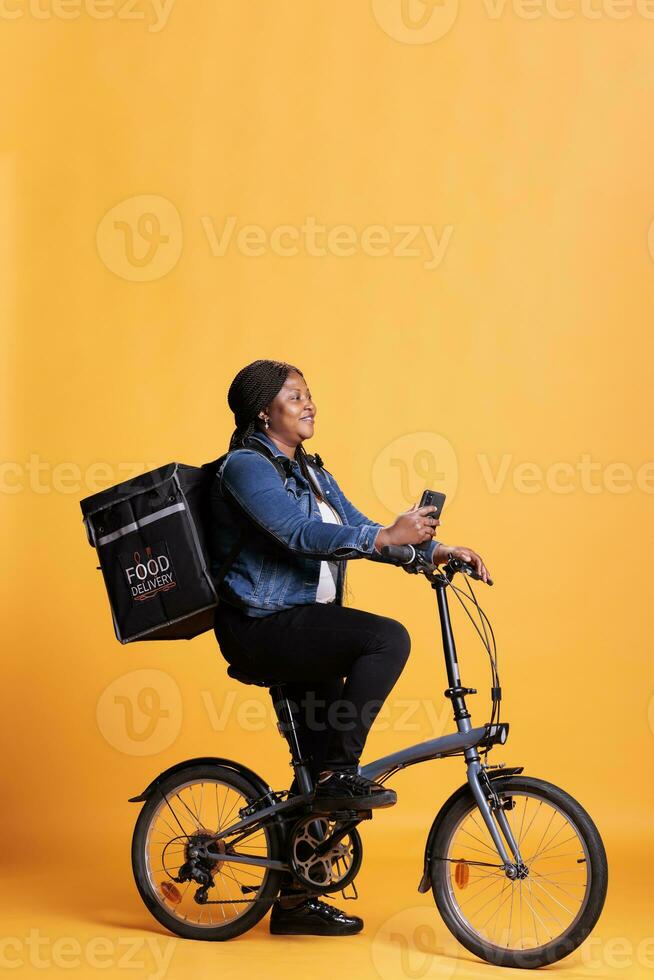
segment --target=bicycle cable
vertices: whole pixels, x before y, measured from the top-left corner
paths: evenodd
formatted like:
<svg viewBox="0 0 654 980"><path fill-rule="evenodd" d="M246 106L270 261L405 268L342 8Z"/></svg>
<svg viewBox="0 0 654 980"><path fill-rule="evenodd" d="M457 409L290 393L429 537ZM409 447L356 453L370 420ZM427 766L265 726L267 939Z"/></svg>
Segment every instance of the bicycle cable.
<svg viewBox="0 0 654 980"><path fill-rule="evenodd" d="M469 595L450 581L449 585L480 638L483 645L489 657L492 678L490 726L499 725L500 721L500 712L501 690L499 677L497 647L494 632L491 624L485 612L479 604L473 589L466 580ZM480 628L466 604L468 601L473 603L479 618ZM483 756L486 761L490 746L486 746Z"/></svg>

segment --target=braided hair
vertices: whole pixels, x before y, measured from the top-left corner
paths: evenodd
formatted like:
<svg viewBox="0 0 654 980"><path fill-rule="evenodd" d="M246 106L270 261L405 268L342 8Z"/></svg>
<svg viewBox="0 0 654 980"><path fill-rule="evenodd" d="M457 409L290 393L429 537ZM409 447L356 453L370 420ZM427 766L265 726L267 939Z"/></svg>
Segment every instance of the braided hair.
<svg viewBox="0 0 654 980"><path fill-rule="evenodd" d="M231 384L227 396L228 404L235 417L236 426L230 438L229 451L244 446L247 438L260 428L258 416L259 411L271 402L283 386L289 373L296 372L304 379L302 371L297 367L286 362L266 359L259 359L247 365L238 372ZM295 458L304 476L311 485L307 464L307 453L300 443L295 449Z"/></svg>

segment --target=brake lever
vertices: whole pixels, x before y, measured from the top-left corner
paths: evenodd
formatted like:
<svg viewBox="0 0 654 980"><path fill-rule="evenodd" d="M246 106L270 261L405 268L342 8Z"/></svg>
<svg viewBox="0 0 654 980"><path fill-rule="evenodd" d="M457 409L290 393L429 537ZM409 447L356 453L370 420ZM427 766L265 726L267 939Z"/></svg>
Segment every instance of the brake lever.
<svg viewBox="0 0 654 980"><path fill-rule="evenodd" d="M450 574L449 576L450 580L457 571L461 572L477 581L483 582L482 578L476 571L473 566L459 558L451 557L446 564ZM492 579L488 578L485 584L492 586L494 583Z"/></svg>
<svg viewBox="0 0 654 980"><path fill-rule="evenodd" d="M460 570L469 577L473 578L474 580L482 582L484 581L480 575L476 571L473 566L469 565L468 563L462 562ZM487 584L489 586L493 586L494 583L492 579L488 578L484 584Z"/></svg>

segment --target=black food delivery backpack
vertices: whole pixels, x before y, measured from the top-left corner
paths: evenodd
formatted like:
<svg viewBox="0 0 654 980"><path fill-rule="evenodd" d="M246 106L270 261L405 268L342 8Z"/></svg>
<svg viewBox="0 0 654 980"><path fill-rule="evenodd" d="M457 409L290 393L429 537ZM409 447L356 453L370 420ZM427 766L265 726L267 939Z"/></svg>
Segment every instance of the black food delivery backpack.
<svg viewBox="0 0 654 980"><path fill-rule="evenodd" d="M237 539L215 577L210 573L208 550L211 488L217 468L229 453L225 453L216 460L198 467L173 462L99 492L80 501L89 544L96 549L110 604L116 637L123 644L138 640L163 640L188 639L213 628L215 608L218 602L217 589L243 544L248 530ZM260 452L274 464L283 480L286 475L281 457L275 457L258 439L248 441L248 447Z"/></svg>

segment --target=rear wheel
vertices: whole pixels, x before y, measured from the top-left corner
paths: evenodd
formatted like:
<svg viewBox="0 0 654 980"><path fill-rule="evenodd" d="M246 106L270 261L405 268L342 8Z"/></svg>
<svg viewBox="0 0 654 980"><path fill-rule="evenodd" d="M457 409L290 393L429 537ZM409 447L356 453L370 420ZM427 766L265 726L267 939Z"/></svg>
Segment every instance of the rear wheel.
<svg viewBox="0 0 654 980"><path fill-rule="evenodd" d="M246 932L266 914L279 890L281 872L260 866L201 856L214 834L240 820L239 811L260 797L260 791L238 772L222 766L194 765L170 775L146 801L137 820L132 841L132 866L137 887L144 902L154 917L173 933L184 938L207 940L226 940ZM212 854L244 854L276 860L282 860L282 841L277 825L271 823L248 832L244 830L210 844Z"/></svg>
<svg viewBox="0 0 654 980"><path fill-rule="evenodd" d="M608 875L605 850L597 828L584 808L563 790L543 780L519 776L491 781L501 800L512 801L512 807L504 810L525 864L514 881L501 868L501 861L471 792L454 800L440 823L429 855L432 889L437 907L449 929L466 948L489 963L509 967L534 968L558 961L569 954L585 940L597 922L605 900Z"/></svg>

